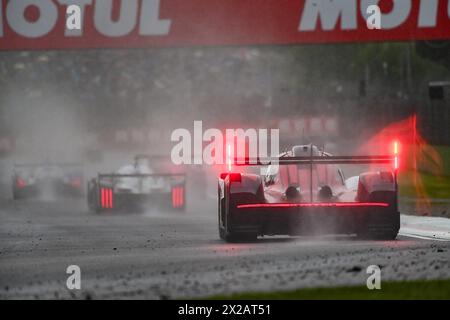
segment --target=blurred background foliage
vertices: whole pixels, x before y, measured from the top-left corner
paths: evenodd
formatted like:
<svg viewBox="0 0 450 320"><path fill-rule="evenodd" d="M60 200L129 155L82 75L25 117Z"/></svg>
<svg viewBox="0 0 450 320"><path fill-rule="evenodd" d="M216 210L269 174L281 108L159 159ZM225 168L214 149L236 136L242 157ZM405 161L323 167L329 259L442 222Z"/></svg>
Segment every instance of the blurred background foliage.
<svg viewBox="0 0 450 320"><path fill-rule="evenodd" d="M33 101L39 101L57 93L73 103L88 130L127 125L150 125L154 122L178 124L196 119L219 121L264 121L273 117L297 115L337 115L347 121L357 118L362 126L377 128L387 122L402 118L428 104L427 85L429 81L450 80L450 42L426 42L404 43L382 43L323 45L238 47L156 48L143 49L113 50L0 52L0 120L2 129L6 131L15 112L24 112L33 106Z"/></svg>

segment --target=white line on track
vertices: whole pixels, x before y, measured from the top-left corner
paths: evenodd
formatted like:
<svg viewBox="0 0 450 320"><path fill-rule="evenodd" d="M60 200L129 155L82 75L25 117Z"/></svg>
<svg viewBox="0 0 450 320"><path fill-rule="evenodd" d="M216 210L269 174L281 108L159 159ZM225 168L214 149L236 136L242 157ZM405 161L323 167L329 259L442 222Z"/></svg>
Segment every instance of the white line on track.
<svg viewBox="0 0 450 320"><path fill-rule="evenodd" d="M438 217L427 217L417 216L401 215L401 227L399 233L399 235L416 238L429 240L450 241L450 219Z"/></svg>

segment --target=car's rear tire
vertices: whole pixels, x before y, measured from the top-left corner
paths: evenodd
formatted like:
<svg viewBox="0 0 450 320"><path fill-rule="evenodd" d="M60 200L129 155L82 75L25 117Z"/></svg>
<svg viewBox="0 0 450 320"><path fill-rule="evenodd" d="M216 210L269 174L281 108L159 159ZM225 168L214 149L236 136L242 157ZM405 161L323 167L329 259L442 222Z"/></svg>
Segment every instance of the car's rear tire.
<svg viewBox="0 0 450 320"><path fill-rule="evenodd" d="M229 243L230 243L253 242L257 240L257 234L252 232L227 232L224 227L219 227L219 234L221 239Z"/></svg>
<svg viewBox="0 0 450 320"><path fill-rule="evenodd" d="M220 196L220 191L219 189L218 196L218 224L219 234L220 238L226 242L236 242L239 237L235 234L227 230L227 222L228 218L227 215L224 201L221 201ZM223 214L225 214L223 226L221 219Z"/></svg>
<svg viewBox="0 0 450 320"><path fill-rule="evenodd" d="M224 210L224 204L220 202L220 197L219 195L218 206L218 223L219 235L221 239L229 243L250 242L256 241L257 239L257 234L253 232L230 232L227 228L227 222L226 224L227 217L225 217L225 226L221 225L221 211Z"/></svg>
<svg viewBox="0 0 450 320"><path fill-rule="evenodd" d="M221 190L219 184L218 189L218 223L219 235L221 239L227 242L235 243L242 242L252 242L257 240L258 235L257 231L233 231L230 227L228 222L229 218L229 212L227 208L226 200L221 200ZM263 197L262 190L262 182L258 176L258 183L259 188L260 196ZM229 193L226 197L230 197ZM233 201L229 198L228 201Z"/></svg>
<svg viewBox="0 0 450 320"><path fill-rule="evenodd" d="M224 205L221 201L220 194L220 190L218 187L218 224L219 236L221 240L227 241L227 236L226 231L224 226L222 226L221 219L222 212L224 211Z"/></svg>
<svg viewBox="0 0 450 320"><path fill-rule="evenodd" d="M375 211L361 217L362 218L359 223L360 227L357 231L357 235L359 239L374 240L395 240L398 234L400 227L400 213L392 210L386 211Z"/></svg>
<svg viewBox="0 0 450 320"><path fill-rule="evenodd" d="M395 240L398 234L398 228L396 228L393 224L392 228L388 228L378 229L374 228L374 226L369 224L365 224L358 230L357 234L357 238L363 240Z"/></svg>
<svg viewBox="0 0 450 320"><path fill-rule="evenodd" d="M97 204L99 203L98 198L96 182L95 180L92 180L88 182L87 187L87 204L90 212L96 213L100 213L101 211L100 206Z"/></svg>
<svg viewBox="0 0 450 320"><path fill-rule="evenodd" d="M253 242L257 240L257 235L256 233L246 232L244 233L230 233L228 236L228 242L238 243L247 242Z"/></svg>

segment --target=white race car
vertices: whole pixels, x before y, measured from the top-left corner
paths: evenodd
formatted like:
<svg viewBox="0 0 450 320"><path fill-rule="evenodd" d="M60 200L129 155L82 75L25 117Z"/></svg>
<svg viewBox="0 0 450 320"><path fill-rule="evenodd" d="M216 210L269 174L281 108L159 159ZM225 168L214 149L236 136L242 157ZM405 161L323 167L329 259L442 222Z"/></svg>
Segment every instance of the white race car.
<svg viewBox="0 0 450 320"><path fill-rule="evenodd" d="M12 193L14 199L35 198L47 194L51 194L57 196L70 196L81 197L84 191L83 188L84 172L82 165L77 164L56 163L45 162L45 163L22 164L14 165L12 177Z"/></svg>
<svg viewBox="0 0 450 320"><path fill-rule="evenodd" d="M218 212L219 236L226 241L241 241L254 240L258 236L273 235L355 234L361 238L391 240L396 238L400 225L400 214L398 210L398 187L397 182L398 156L396 152L392 155L340 156L335 156L320 150L316 145L294 145L291 150L286 152L275 158L265 159L240 159L234 165L249 166L253 165L262 166L271 163L265 176L235 172L222 173L219 178L218 189ZM345 180L343 172L338 165L349 165L353 166L368 165L382 166L379 168L363 167L358 175Z"/></svg>
<svg viewBox="0 0 450 320"><path fill-rule="evenodd" d="M185 185L186 179L184 173L155 173L150 164L152 157L144 155L136 156L133 164L121 167L116 173L110 174L100 174L95 178L91 179L88 184L88 203L90 210L98 212L112 210L140 210L149 206L154 206L174 209L182 212L186 206L186 199Z"/></svg>

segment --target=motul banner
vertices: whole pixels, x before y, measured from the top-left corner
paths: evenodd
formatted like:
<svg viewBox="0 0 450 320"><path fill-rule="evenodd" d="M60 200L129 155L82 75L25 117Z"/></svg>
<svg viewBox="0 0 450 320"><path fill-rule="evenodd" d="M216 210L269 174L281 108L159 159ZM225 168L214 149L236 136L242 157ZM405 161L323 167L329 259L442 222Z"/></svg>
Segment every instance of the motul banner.
<svg viewBox="0 0 450 320"><path fill-rule="evenodd" d="M111 47L151 47L170 46L280 44L379 41L450 39L450 0L181 0L0 0L0 49L55 49ZM380 8L381 29L369 29L367 19L371 17L367 9L374 4ZM79 26L75 29L68 28L68 19L74 16L79 18ZM74 5L77 10L66 11Z"/></svg>

